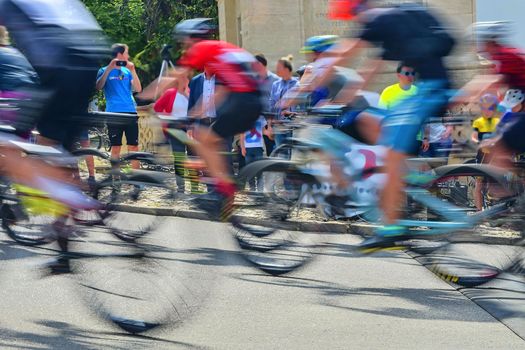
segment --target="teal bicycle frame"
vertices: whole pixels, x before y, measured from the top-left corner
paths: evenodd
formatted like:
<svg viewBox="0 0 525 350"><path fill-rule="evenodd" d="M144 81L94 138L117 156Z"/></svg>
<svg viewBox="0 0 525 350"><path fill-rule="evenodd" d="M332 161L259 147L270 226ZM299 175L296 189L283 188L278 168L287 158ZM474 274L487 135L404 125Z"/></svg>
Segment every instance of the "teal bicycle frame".
<svg viewBox="0 0 525 350"><path fill-rule="evenodd" d="M470 229L476 225L487 219L495 216L509 209L516 200L511 200L495 205L483 211L478 212L471 215L466 215L464 208L459 207L437 198L428 191L425 186L431 184L434 179L430 179L424 183L410 183L409 176L407 176L407 187L403 190L408 197L421 204L442 217L445 221L435 221L404 219L399 220L397 224L410 228L416 228L425 227L428 229L422 230L418 230L416 236L421 236L425 237L443 235L459 230L463 230ZM320 129L313 133L314 140L310 141L304 141L311 144L313 148L318 149L324 152L339 163L344 168L351 168L352 165L345 155L349 150L352 144L358 142L349 136L337 130L331 129ZM379 223L381 216L381 211L376 200L376 202L364 205L360 208L366 212L363 215L367 220ZM361 180L366 172L360 171L349 177L351 182ZM301 167L301 170L313 176L320 176L317 172L305 167ZM367 174L370 174L370 170L366 170Z"/></svg>

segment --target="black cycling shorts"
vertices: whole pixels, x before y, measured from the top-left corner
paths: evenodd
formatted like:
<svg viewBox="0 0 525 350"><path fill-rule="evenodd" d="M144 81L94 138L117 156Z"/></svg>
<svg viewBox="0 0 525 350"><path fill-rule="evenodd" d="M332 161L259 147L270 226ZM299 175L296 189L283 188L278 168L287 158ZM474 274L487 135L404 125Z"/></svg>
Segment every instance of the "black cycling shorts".
<svg viewBox="0 0 525 350"><path fill-rule="evenodd" d="M223 138L234 136L247 131L251 129L261 114L262 110L262 106L260 94L259 92L242 93L232 92L228 96L226 101L218 108L216 121L211 126L212 130L217 134Z"/></svg>
<svg viewBox="0 0 525 350"><path fill-rule="evenodd" d="M502 136L502 140L506 146L517 153L525 153L525 115L520 115L517 119L513 124L509 126Z"/></svg>
<svg viewBox="0 0 525 350"><path fill-rule="evenodd" d="M111 120L108 118L108 132L111 146L122 146L122 138L125 133L127 145L132 146L138 146L139 137L138 118L134 118L136 119L130 121L123 124L119 123L111 124ZM134 114L136 113L123 112L121 113Z"/></svg>
<svg viewBox="0 0 525 350"><path fill-rule="evenodd" d="M57 142L68 149L74 144L82 130L88 127L87 107L92 94L92 84L96 77L96 66L90 69L68 70L58 68L42 71L42 77L47 81L47 85L41 84L40 89L49 95L43 94L41 98L38 93L34 97L32 103L41 107L27 107L22 106L21 117L15 124L17 129L22 130L30 129L35 124L41 135ZM54 79L47 79L50 75Z"/></svg>

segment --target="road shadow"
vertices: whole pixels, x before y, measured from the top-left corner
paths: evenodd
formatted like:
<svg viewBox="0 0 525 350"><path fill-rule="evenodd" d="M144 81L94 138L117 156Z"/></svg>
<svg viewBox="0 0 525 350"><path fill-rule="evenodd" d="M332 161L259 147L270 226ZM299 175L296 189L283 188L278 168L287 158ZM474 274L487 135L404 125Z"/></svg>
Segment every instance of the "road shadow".
<svg viewBox="0 0 525 350"><path fill-rule="evenodd" d="M206 349L205 347L194 344L169 340L146 335L144 336L138 336L108 331L108 332L93 331L82 329L68 323L48 320L37 320L32 323L43 328L41 333L26 331L21 331L0 327L0 348L5 349L61 349L88 350L96 348L101 349L107 349L126 350L136 348L141 348L145 349L154 348L163 345L167 348L182 349Z"/></svg>
<svg viewBox="0 0 525 350"><path fill-rule="evenodd" d="M181 249L176 252L177 257L165 258L169 260L204 266L249 266L248 262L246 262L238 251L234 250L211 248L201 248ZM187 255L187 258L183 257Z"/></svg>
<svg viewBox="0 0 525 350"><path fill-rule="evenodd" d="M53 249L54 245L35 247L25 246L11 240L0 240L0 260L15 260L29 258L37 255L48 256L52 256L56 255L57 250Z"/></svg>
<svg viewBox="0 0 525 350"><path fill-rule="evenodd" d="M295 277L291 276L274 277L262 274L236 274L234 278L244 281L288 288L295 288L306 289L314 293L320 304L328 307L351 311L390 317L409 319L433 320L437 319L468 322L480 322L479 314L468 312L462 312L467 307L465 298L455 290L448 289L392 288L357 288L337 283L316 279ZM372 297L391 298L391 306L387 307L367 308L362 306L356 298L363 296ZM400 303L395 301L402 300L409 303L410 307L396 307ZM484 322L490 322L489 318Z"/></svg>
<svg viewBox="0 0 525 350"><path fill-rule="evenodd" d="M348 257L353 258L358 258L362 257L378 259L391 258L395 258L397 263L407 263L411 265L417 264L412 257L406 254L402 253L402 251L394 252L379 252L372 254L364 254L358 251L357 246L355 245L345 243L325 242L319 248L315 253L315 255L320 256L326 256L346 258Z"/></svg>

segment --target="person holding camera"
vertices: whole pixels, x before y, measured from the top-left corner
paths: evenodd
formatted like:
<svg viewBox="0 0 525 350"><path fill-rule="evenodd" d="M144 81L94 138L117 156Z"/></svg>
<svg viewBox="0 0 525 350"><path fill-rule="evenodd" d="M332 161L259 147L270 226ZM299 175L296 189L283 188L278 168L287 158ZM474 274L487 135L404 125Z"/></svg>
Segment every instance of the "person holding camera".
<svg viewBox="0 0 525 350"><path fill-rule="evenodd" d="M142 88L141 83L133 63L129 61L128 45L123 44L113 44L112 49L113 60L107 65L99 70L96 85L97 90L103 90L106 100L106 112L136 114L136 104L133 96L133 92L141 92ZM123 136L125 133L128 151L133 152L138 151L138 138L139 134L138 123L138 118L134 118L126 123L114 123L108 122L108 129L111 146L111 155L114 159L120 157ZM132 167L138 169L138 162L133 162Z"/></svg>

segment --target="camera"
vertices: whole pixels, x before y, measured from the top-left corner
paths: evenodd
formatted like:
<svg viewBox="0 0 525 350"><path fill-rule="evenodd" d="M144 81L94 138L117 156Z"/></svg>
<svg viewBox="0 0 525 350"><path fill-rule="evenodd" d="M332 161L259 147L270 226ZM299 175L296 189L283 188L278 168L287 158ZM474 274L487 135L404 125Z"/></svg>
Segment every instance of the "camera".
<svg viewBox="0 0 525 350"><path fill-rule="evenodd" d="M123 67L124 67L128 64L127 63L126 61L117 61L116 64L116 66Z"/></svg>

